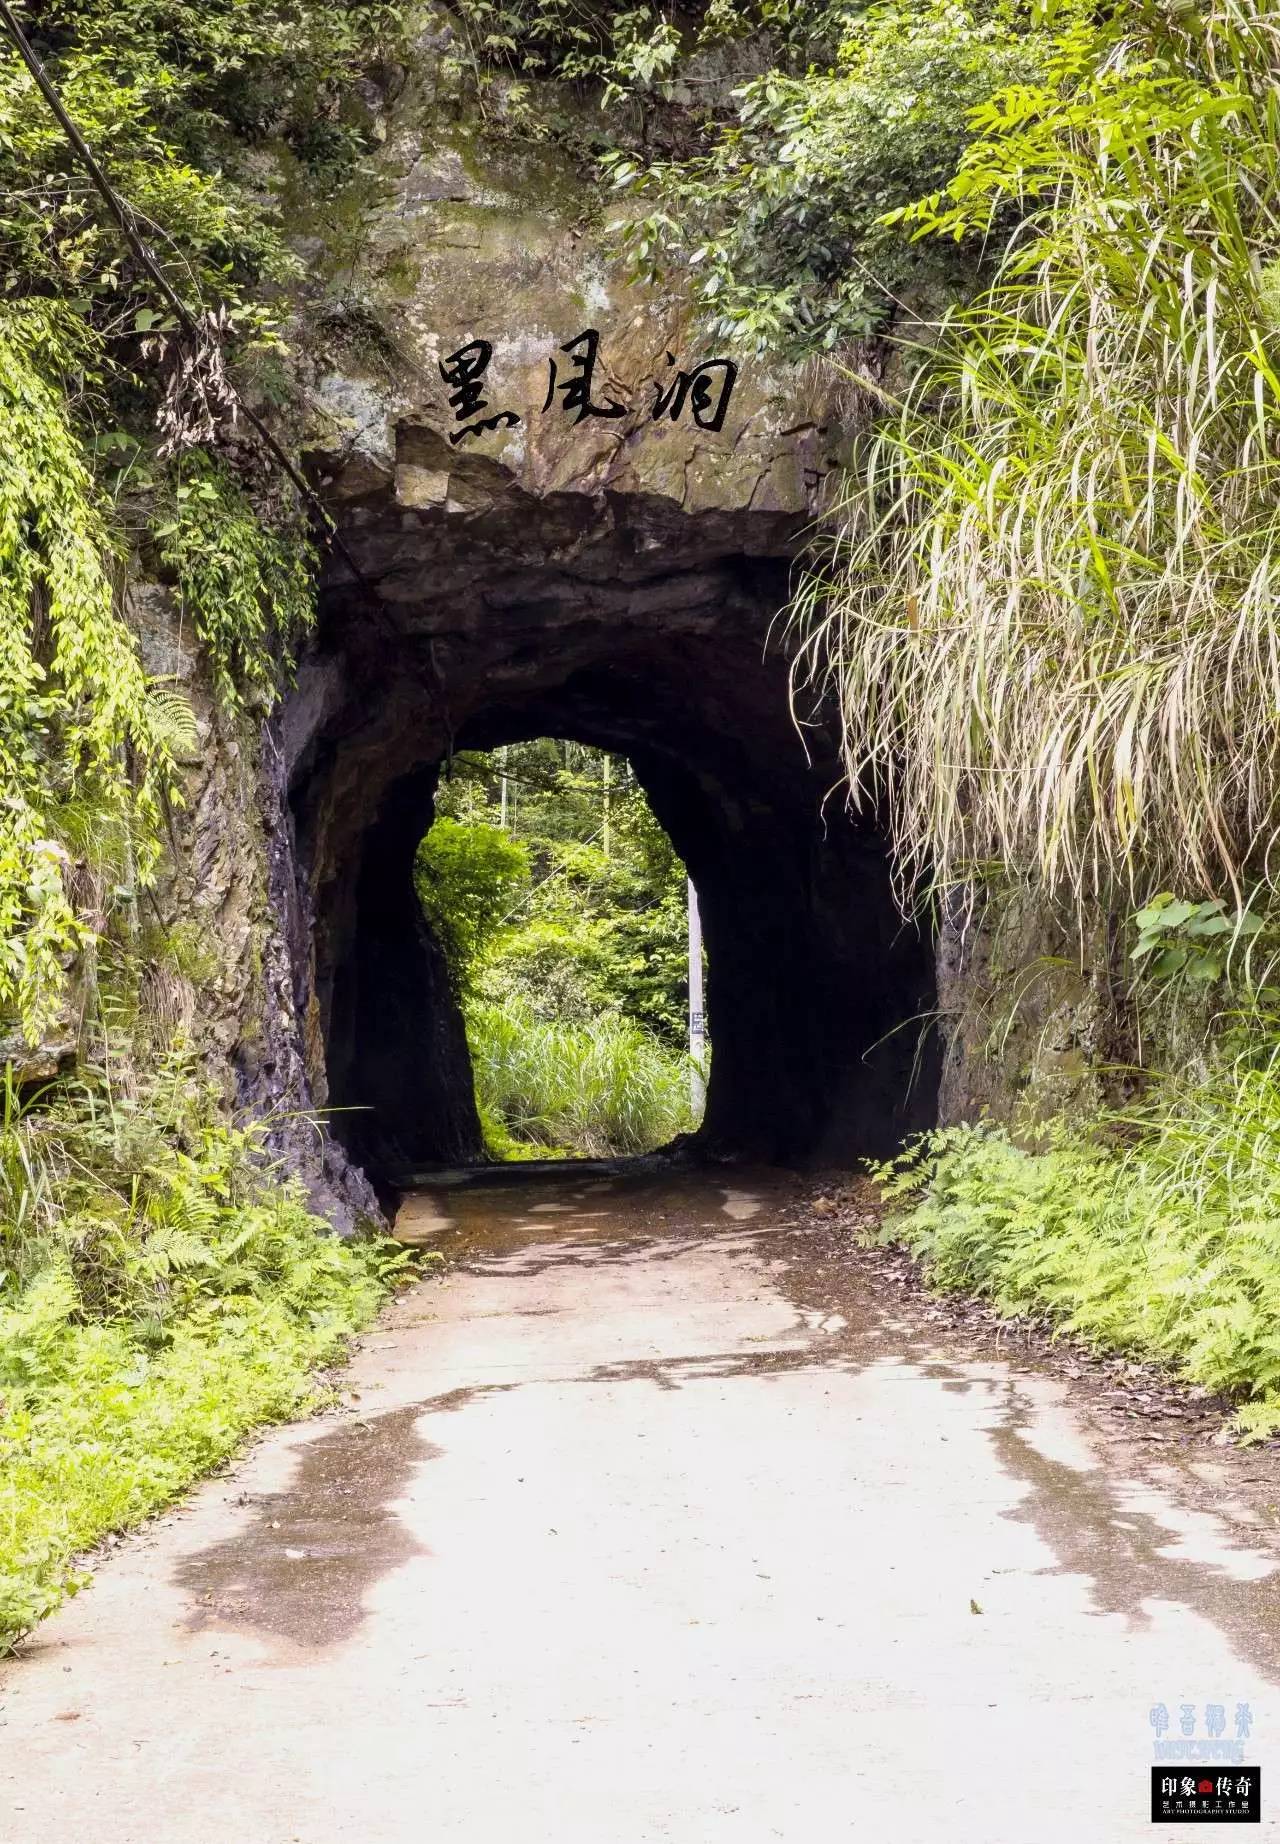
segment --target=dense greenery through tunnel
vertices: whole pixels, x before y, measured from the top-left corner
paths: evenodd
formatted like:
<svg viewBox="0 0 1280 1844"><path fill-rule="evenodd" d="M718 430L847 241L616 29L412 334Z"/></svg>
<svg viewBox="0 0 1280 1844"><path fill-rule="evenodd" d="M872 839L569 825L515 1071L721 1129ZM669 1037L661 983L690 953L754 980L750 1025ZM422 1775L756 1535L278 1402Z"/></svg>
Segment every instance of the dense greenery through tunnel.
<svg viewBox="0 0 1280 1844"><path fill-rule="evenodd" d="M497 1157L624 1154L651 1150L698 1126L705 1076L689 1042L690 902L686 872L625 759L570 742L544 738L487 753L454 757L437 792L435 821L416 854L415 883L426 920L443 946L465 1019L479 1115L487 1149Z"/></svg>

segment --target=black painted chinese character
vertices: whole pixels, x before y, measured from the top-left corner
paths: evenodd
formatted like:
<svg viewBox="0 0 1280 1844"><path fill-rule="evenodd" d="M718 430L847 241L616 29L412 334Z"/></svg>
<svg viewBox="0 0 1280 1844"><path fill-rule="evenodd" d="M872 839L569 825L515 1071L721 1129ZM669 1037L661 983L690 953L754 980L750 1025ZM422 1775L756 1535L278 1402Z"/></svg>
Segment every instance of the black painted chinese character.
<svg viewBox="0 0 1280 1844"><path fill-rule="evenodd" d="M563 399L562 409L574 412L575 426L588 417L612 419L627 414L627 406L608 398L603 405L594 403L592 396L593 376L598 357L600 335L596 329L588 329L557 349L572 359L572 375L564 382L557 383L558 370L555 358L549 360L550 375L547 396L542 408L543 414L550 408L558 390Z"/></svg>
<svg viewBox="0 0 1280 1844"><path fill-rule="evenodd" d="M666 415L673 422L677 421L688 402L695 425L709 432L718 432L723 426L739 368L729 359L709 359L688 371L680 370L674 381L665 389L655 381L655 399L650 418L655 421ZM668 366L676 364L675 354L667 352Z"/></svg>
<svg viewBox="0 0 1280 1844"><path fill-rule="evenodd" d="M455 421L463 422L488 407L482 380L492 357L492 343L478 338L461 348L437 366L442 379L453 390L448 401L455 414ZM457 431L449 437L450 445L457 445L465 439L505 426L514 427L522 420L514 411L504 410Z"/></svg>

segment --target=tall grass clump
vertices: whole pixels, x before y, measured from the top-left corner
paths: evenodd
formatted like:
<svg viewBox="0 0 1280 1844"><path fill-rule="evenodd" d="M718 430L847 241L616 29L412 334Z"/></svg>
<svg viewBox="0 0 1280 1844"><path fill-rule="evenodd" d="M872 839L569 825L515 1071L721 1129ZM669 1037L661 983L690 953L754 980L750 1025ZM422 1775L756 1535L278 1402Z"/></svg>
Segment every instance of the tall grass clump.
<svg viewBox="0 0 1280 1844"><path fill-rule="evenodd" d="M899 346L901 386L856 458L840 513L843 535L832 558L808 578L796 607L797 682L837 701L854 800L885 802L906 889L923 878L948 887L1000 868L1036 877L1085 906L1107 889L1241 890L1252 874L1274 885L1280 724L1280 657L1275 610L1280 580L1280 90L1280 15L1249 0L1215 0L1171 14L1122 6L1064 28L1044 80L1006 90L972 115L977 137L948 188L894 216L916 235L979 241L1015 206L1021 217L989 289Z"/></svg>
<svg viewBox="0 0 1280 1844"><path fill-rule="evenodd" d="M340 1243L308 1209L301 1186L281 1178L263 1157L261 1129L238 1129L193 1109L189 1071L176 1064L131 1100L90 1079L23 1106L8 1076L0 1093L0 1653L87 1579L77 1558L107 1532L127 1528L160 1508L239 1444L251 1427L295 1413L313 1394L313 1368L342 1353L347 1336L371 1317L403 1252L375 1240Z"/></svg>
<svg viewBox="0 0 1280 1844"><path fill-rule="evenodd" d="M615 1013L607 1012L579 1021L547 1020L519 997L509 996L501 1003L477 1001L468 1008L467 1018L477 1102L482 1117L504 1129L514 1142L591 1158L652 1150L694 1125L688 1060L665 1049L653 1035Z"/></svg>

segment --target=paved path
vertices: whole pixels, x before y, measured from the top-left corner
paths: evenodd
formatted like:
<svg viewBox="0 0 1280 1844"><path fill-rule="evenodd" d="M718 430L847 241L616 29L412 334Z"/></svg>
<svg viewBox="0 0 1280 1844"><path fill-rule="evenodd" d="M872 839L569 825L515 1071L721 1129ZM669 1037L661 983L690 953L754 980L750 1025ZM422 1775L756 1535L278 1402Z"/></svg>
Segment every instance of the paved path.
<svg viewBox="0 0 1280 1844"><path fill-rule="evenodd" d="M402 1295L355 1362L351 1411L270 1435L241 1466L119 1551L88 1594L46 1625L23 1659L0 1670L0 1844L704 1844L857 1839L870 1844L1104 1844L1147 1838L1152 1705L1250 1704L1267 1805L1280 1812L1273 1553L1212 1499L1212 1467L1187 1482L1104 1466L1097 1431L1060 1381L941 1349L896 1306L861 1298L783 1217L770 1180L606 1180L439 1193L412 1200L403 1226L460 1256L450 1276Z"/></svg>

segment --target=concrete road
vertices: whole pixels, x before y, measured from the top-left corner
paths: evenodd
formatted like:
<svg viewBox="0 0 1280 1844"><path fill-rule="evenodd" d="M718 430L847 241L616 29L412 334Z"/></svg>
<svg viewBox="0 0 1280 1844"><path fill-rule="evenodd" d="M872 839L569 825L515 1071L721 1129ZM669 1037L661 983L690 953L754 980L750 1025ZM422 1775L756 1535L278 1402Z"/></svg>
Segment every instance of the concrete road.
<svg viewBox="0 0 1280 1844"><path fill-rule="evenodd" d="M1249 1708L1248 1763L1263 1765L1264 1832L1280 1810L1274 1545L1232 1494L1231 1461L1148 1464L1102 1435L1081 1388L1028 1368L968 1358L814 1254L814 1235L788 1225L780 1180L605 1179L424 1193L405 1207L403 1233L450 1249L455 1265L399 1298L353 1364L347 1412L271 1434L239 1465L116 1553L91 1592L51 1621L0 1677L0 1842L14 1844L696 1844L859 1839L871 1844L1099 1844L1150 1838L1151 1709L1191 1704L1202 1735L1206 1705Z"/></svg>

